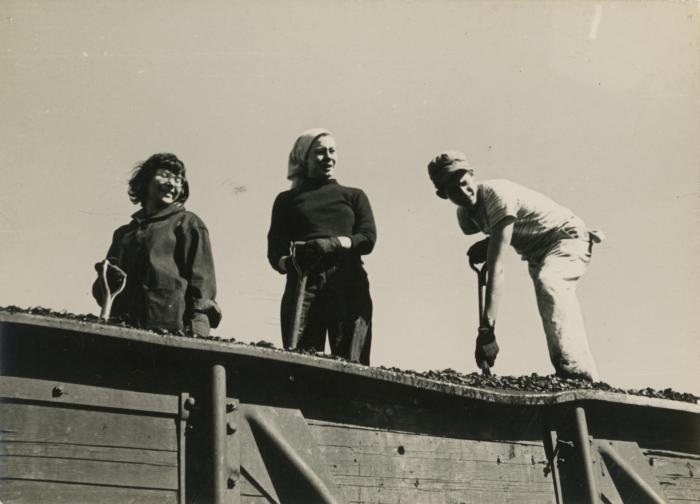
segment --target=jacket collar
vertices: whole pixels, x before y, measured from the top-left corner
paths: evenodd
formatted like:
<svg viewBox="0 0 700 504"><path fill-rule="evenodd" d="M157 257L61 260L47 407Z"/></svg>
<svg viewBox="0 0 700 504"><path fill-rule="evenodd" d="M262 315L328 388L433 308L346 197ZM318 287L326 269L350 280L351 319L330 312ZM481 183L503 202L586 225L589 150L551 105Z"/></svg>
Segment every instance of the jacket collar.
<svg viewBox="0 0 700 504"><path fill-rule="evenodd" d="M177 203L173 203L152 214L148 215L147 216L143 208L131 215L134 220L140 223L150 222L163 219L177 213L185 211L185 207L181 204Z"/></svg>

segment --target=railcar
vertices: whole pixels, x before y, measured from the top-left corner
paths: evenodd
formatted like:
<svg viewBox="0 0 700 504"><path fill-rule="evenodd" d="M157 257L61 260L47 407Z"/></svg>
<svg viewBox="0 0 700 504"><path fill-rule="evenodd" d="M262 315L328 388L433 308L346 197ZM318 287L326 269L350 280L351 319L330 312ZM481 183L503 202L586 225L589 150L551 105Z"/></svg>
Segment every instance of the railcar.
<svg viewBox="0 0 700 504"><path fill-rule="evenodd" d="M399 503L579 503L700 502L700 407L695 403L593 390L540 393L458 385L414 375L252 345L160 334L110 324L23 313L0 312L0 501L4 504L35 503Z"/></svg>

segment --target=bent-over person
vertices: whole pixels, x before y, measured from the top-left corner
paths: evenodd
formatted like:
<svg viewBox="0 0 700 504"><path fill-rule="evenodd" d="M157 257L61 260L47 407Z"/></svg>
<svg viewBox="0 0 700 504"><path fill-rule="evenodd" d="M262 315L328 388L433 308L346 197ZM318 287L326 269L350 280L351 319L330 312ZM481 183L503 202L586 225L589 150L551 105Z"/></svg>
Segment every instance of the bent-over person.
<svg viewBox="0 0 700 504"><path fill-rule="evenodd" d="M529 273L533 281L539 310L547 340L550 358L558 376L569 378L582 378L592 381L598 379L598 371L589 348L583 317L576 294L576 286L590 263L593 244L602 241L602 232L587 229L583 221L571 211L538 192L504 179L476 181L473 169L462 152L448 151L435 157L428 165L428 172L439 197L448 199L456 205L459 225L465 234L484 233L490 237L473 245L468 252L472 263L486 262L488 273L485 301L485 317L478 330L475 353L477 365L484 361L492 367L499 350L495 337L495 327L502 292L504 288L504 256L509 246L513 247L528 264Z"/></svg>
<svg viewBox="0 0 700 504"><path fill-rule="evenodd" d="M292 183L291 189L280 193L274 201L268 237L268 259L273 268L287 277L280 312L283 347L319 351L324 351L327 332L332 353L354 362L369 364L372 333L372 303L367 275L361 257L373 251L376 238L376 229L369 200L362 190L341 185L336 181L335 174L337 156L335 139L328 130L318 128L305 131L296 141L289 155L288 178ZM308 275L304 290L300 290L300 273ZM290 251L294 243L296 251L293 261Z"/></svg>
<svg viewBox="0 0 700 504"><path fill-rule="evenodd" d="M208 336L211 327L217 327L221 318L221 311L215 300L216 286L214 266L208 230L202 220L195 214L186 210L184 204L189 195L189 185L184 164L172 153L153 154L148 160L136 166L129 182L128 194L133 204L141 204L141 209L132 215L132 221L114 231L112 243L107 253L108 265L108 280L111 285L118 283L122 270L126 275L126 285L123 292L114 300L112 315L137 327L183 332L197 336ZM98 279L93 286L93 295L101 305L104 295ZM103 263L96 264L99 273Z"/></svg>

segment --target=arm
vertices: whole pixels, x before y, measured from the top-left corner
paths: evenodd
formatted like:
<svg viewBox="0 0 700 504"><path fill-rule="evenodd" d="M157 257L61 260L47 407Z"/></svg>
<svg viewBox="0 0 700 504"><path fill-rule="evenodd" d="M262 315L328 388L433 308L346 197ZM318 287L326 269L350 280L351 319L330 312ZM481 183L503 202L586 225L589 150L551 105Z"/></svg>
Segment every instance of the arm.
<svg viewBox="0 0 700 504"><path fill-rule="evenodd" d="M215 300L216 292L216 283L213 256L207 228L200 222L194 222L188 231L185 264L188 277L188 284L186 293L187 315L193 333L202 336L208 336L209 328L218 326L222 315L219 307Z"/></svg>
<svg viewBox="0 0 700 504"><path fill-rule="evenodd" d="M287 197L287 193L281 193L276 198L273 205L270 228L267 235L268 241L267 257L270 264L275 270L282 274L286 273L285 262L288 255L291 241L290 231L290 227L287 221L287 216L289 212L285 209Z"/></svg>
<svg viewBox="0 0 700 504"><path fill-rule="evenodd" d="M353 234L349 238L349 247L344 247L343 242L348 245L348 242L340 237L341 241L341 245L345 248L351 248L357 251L361 255L365 255L371 253L375 245L377 233L372 210L368 199L363 191L359 191L354 202L355 222L353 229Z"/></svg>
<svg viewBox="0 0 700 504"><path fill-rule="evenodd" d="M500 303L501 295L504 283L504 257L507 252L507 248L510 244L515 220L515 217L507 216L498 222L492 230L489 242L487 255L488 275L485 300L485 319L492 328L495 323Z"/></svg>

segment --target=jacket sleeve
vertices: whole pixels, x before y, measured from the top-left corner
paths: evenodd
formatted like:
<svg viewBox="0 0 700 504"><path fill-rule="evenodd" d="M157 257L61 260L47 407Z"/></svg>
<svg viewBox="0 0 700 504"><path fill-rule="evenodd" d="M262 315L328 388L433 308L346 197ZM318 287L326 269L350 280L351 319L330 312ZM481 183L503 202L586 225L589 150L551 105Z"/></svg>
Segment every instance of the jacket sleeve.
<svg viewBox="0 0 700 504"><path fill-rule="evenodd" d="M185 296L187 305L187 310L191 322L206 314L210 326L216 329L222 317L222 312L215 300L216 294L216 282L214 264L208 230L202 222L197 219L186 230L185 262L188 284Z"/></svg>
<svg viewBox="0 0 700 504"><path fill-rule="evenodd" d="M279 267L279 260L284 256L289 254L291 239L291 227L289 221L289 192L283 192L278 195L273 204L271 220L270 226L267 237L268 241L267 257L270 264L277 272L284 273Z"/></svg>
<svg viewBox="0 0 700 504"><path fill-rule="evenodd" d="M352 244L352 249L361 255L365 255L371 253L374 247L376 241L377 233L372 210L368 199L366 195L362 190L358 190L354 199L355 223L353 227L353 233L350 237Z"/></svg>

